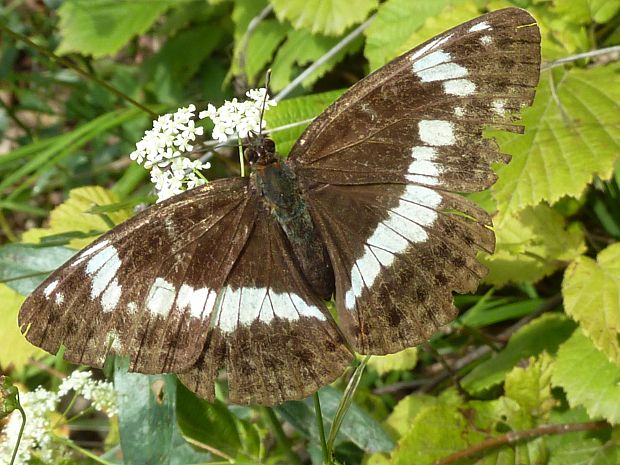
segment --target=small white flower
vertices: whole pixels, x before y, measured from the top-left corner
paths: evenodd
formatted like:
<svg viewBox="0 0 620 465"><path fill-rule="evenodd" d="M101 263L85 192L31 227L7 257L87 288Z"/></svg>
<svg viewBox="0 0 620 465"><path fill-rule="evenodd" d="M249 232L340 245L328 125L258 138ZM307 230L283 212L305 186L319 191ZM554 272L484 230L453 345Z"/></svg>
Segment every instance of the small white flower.
<svg viewBox="0 0 620 465"><path fill-rule="evenodd" d="M116 395L112 384L108 382L93 380L90 371L73 371L69 377L65 378L59 387L58 394L61 397L72 391L90 401L95 409L107 414L110 417L117 415L118 411Z"/></svg>

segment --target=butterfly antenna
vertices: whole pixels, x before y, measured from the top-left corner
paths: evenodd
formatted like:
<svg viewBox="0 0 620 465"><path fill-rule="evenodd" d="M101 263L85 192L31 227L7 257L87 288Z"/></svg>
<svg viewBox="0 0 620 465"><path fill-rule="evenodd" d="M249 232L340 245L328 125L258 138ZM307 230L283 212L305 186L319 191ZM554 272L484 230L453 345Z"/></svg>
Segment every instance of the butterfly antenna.
<svg viewBox="0 0 620 465"><path fill-rule="evenodd" d="M272 69L268 69L266 72L265 83L265 93L262 105L259 122L259 136L262 136L262 126L267 97L268 95L268 90L270 82L271 70Z"/></svg>

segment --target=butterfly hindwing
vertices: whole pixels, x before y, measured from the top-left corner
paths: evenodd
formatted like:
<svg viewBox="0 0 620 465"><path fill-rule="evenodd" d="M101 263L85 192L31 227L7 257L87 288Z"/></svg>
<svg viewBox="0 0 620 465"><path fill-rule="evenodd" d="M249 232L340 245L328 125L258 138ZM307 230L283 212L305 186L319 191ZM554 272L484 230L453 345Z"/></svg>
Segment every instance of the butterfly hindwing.
<svg viewBox="0 0 620 465"><path fill-rule="evenodd" d="M493 12L449 30L398 58L353 86L306 129L291 151L289 162L301 180L314 218L327 245L336 277L336 299L340 318L359 352L378 354L394 352L427 339L436 328L454 318L451 291L473 291L486 270L474 259L479 250L493 251L494 241L489 214L457 193L479 191L488 187L497 179L489 164L506 160L493 140L483 138L483 129L489 126L520 133L516 112L532 102L540 68L540 35L534 19L524 10L511 8Z"/></svg>
<svg viewBox="0 0 620 465"><path fill-rule="evenodd" d="M193 369L180 376L183 383L203 397L213 399L213 385L218 369L226 367L228 373L229 397L235 403L255 403L271 405L287 400L304 398L337 378L351 362L352 355L323 301L312 292L297 266L288 242L280 226L267 210L261 210L257 217L254 229L217 299L215 316L212 323L212 330L202 355Z"/></svg>
<svg viewBox="0 0 620 465"><path fill-rule="evenodd" d="M215 299L253 227L256 198L248 194L248 180L239 178L213 182L145 210L98 239L47 278L26 300L20 313L19 324L27 331L26 336L32 343L56 354L62 343L65 347L64 355L69 361L101 367L109 351L130 357L130 370L144 372L166 372L189 368L202 352Z"/></svg>

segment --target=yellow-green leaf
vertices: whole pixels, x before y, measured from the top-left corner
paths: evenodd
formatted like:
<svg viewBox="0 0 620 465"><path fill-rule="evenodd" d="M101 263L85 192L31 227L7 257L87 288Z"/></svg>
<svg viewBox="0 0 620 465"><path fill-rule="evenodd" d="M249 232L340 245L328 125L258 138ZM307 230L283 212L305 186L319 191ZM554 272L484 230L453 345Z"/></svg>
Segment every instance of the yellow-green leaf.
<svg viewBox="0 0 620 465"><path fill-rule="evenodd" d="M280 21L289 20L295 29L305 29L314 34L317 33L327 35L340 35L350 26L362 22L377 5L377 0L357 0L353 3L340 0L270 0L276 15Z"/></svg>
<svg viewBox="0 0 620 465"><path fill-rule="evenodd" d="M492 255L482 255L481 260L489 269L489 273L485 279L488 283L496 285L503 285L509 282L535 282L552 273L580 255L585 251L584 236L581 227L577 224L572 224L567 227L565 219L553 209L543 203L534 207L529 207L507 218L496 228L497 242L496 252Z"/></svg>
<svg viewBox="0 0 620 465"><path fill-rule="evenodd" d="M22 241L28 243L39 243L44 237L74 233L88 233L89 237L71 239L67 245L72 248L79 249L84 247L94 240L100 234L108 230L110 226L102 216L88 212L93 206L101 206L114 204L119 202L118 196L114 193L101 187L93 186L74 188L69 194L69 198L50 213L49 226L44 228L34 228L25 232L22 237ZM131 217L132 213L130 209L125 208L105 214L113 224L118 224Z"/></svg>
<svg viewBox="0 0 620 465"><path fill-rule="evenodd" d="M620 244L613 244L598 254L596 261L586 256L580 257L572 263L566 271L562 286L562 290L566 312L579 323L584 332L593 342L596 347L604 352L609 359L620 365Z"/></svg>
<svg viewBox="0 0 620 465"><path fill-rule="evenodd" d="M29 343L22 334L17 323L17 316L20 308L25 298L4 284L0 284L0 326L2 333L2 337L0 337L0 367L6 368L12 365L15 369L19 370L27 363L30 358L34 358L46 355L45 352Z"/></svg>
<svg viewBox="0 0 620 465"><path fill-rule="evenodd" d="M551 393L551 377L553 361L552 357L544 351L538 358L530 357L527 368L518 366L506 375L505 384L505 396L514 400L531 416L542 419L546 418L556 402Z"/></svg>
<svg viewBox="0 0 620 465"><path fill-rule="evenodd" d="M584 407L592 419L603 418L613 424L620 424L620 367L609 361L606 355L597 349L581 330L577 329L567 341L560 346L553 369L552 378L553 385L562 387L566 393L569 404L573 407L580 405Z"/></svg>
<svg viewBox="0 0 620 465"><path fill-rule="evenodd" d="M100 57L117 52L133 37L146 31L155 21L158 17L174 4L174 0L159 0L119 2L107 0L65 0L59 9L61 41L55 53L64 54L74 52Z"/></svg>
<svg viewBox="0 0 620 465"><path fill-rule="evenodd" d="M512 160L509 164L498 168L499 179L492 189L499 211L497 224L499 228L506 219L529 206L537 205L543 200L554 203L564 196L579 197L595 175L605 178L610 177L620 150L620 126L617 121L620 110L620 86L616 85L620 65L612 65L603 67L565 71L561 69L543 73L533 107L522 112L526 130L524 135L501 133L495 135L503 151L512 155Z"/></svg>
<svg viewBox="0 0 620 465"><path fill-rule="evenodd" d="M381 376L391 371L398 370L409 370L415 367L417 363L417 349L414 347L396 353L383 356L372 356L367 364L376 370Z"/></svg>

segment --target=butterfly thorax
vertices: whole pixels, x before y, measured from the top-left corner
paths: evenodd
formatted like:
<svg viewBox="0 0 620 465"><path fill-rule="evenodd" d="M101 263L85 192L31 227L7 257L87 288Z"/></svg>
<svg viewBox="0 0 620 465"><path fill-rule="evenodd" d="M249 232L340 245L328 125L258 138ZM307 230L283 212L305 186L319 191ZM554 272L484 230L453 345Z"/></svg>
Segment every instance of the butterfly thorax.
<svg viewBox="0 0 620 465"><path fill-rule="evenodd" d="M334 291L334 278L333 271L325 245L314 224L294 173L287 163L278 158L269 164L253 164L252 182L261 199L263 205L276 218L286 235L297 262L312 289L319 295L325 299L329 299Z"/></svg>

